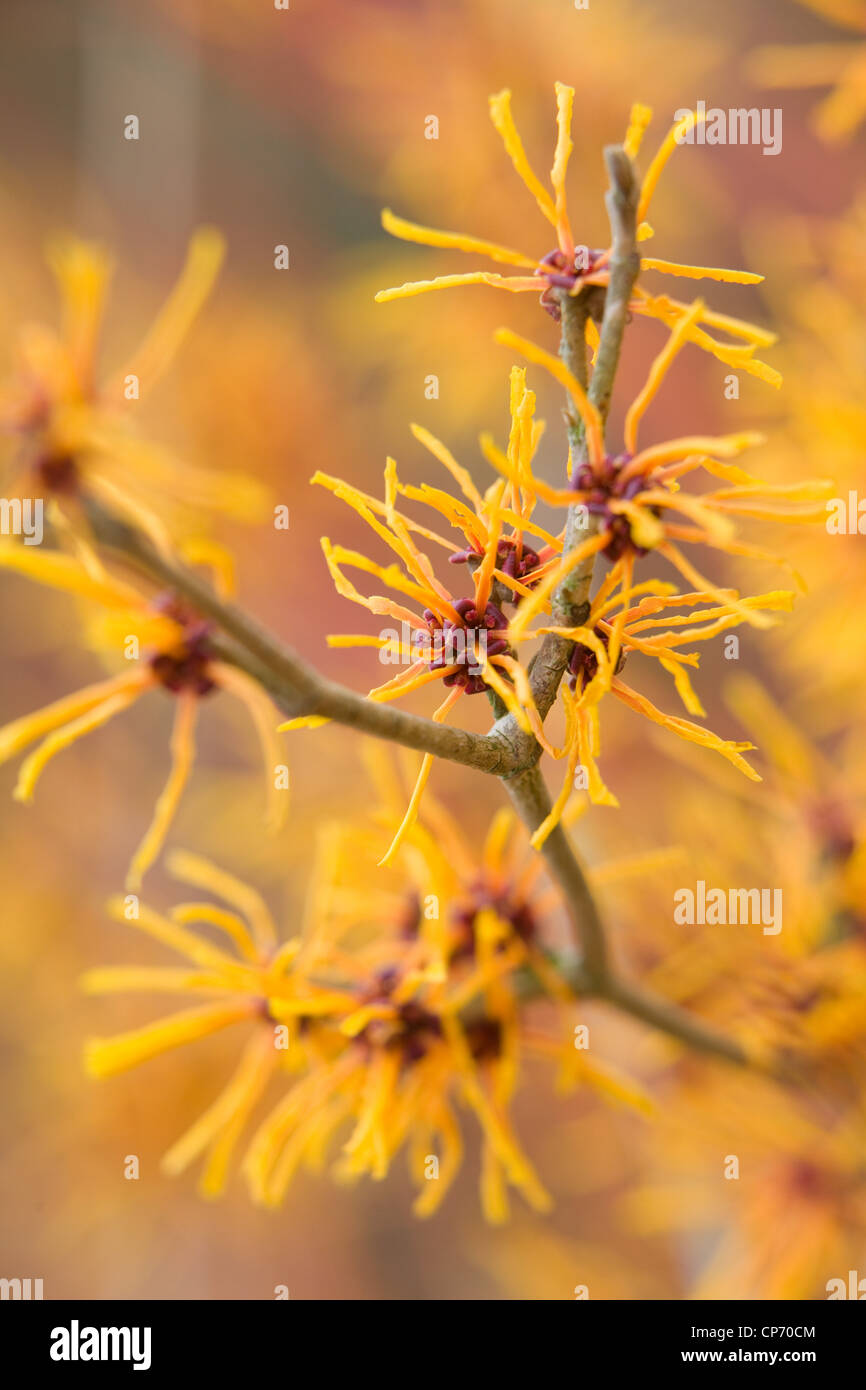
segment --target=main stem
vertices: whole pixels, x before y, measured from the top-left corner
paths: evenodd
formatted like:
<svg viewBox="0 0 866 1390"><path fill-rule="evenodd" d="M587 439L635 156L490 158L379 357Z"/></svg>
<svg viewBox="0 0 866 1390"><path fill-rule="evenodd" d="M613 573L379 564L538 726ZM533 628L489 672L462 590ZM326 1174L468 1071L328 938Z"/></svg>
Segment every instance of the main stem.
<svg viewBox="0 0 866 1390"><path fill-rule="evenodd" d="M589 303L585 287L579 294L560 293L561 325L560 357L583 387L606 423L632 293L639 268L637 248L637 211L639 192L633 164L620 146L604 150L611 185L606 200L611 224L612 240L609 283L606 294L595 367L588 384L586 331ZM579 862L561 826L546 838L542 851L550 869L564 893L588 978L600 993L607 987L610 971L604 926ZM543 718L555 699L573 647L569 640L549 633L531 670L534 692ZM567 577L552 596L553 623L557 626L579 626L588 615L594 557L590 557ZM532 834L549 813L550 802L540 769L536 766L504 780L514 805ZM563 551L566 555L590 535L585 511L574 505L568 511ZM572 468L585 459L585 440L582 422L568 409L566 418Z"/></svg>

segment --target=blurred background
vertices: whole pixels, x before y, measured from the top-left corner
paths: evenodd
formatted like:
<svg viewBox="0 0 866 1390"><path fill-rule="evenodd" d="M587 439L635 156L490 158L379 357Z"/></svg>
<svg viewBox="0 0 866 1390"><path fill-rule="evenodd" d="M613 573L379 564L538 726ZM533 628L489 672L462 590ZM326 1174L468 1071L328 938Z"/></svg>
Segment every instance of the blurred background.
<svg viewBox="0 0 866 1390"><path fill-rule="evenodd" d="M292 0L288 12L249 0L5 1L0 12L0 362L7 377L22 323L56 323L58 309L43 247L60 230L105 242L116 260L102 347L106 370L124 361L175 280L192 229L213 222L230 248L221 279L173 370L140 409L141 432L201 466L243 470L267 482L292 517L289 532L224 524L219 535L237 554L241 601L324 670L363 691L382 677L369 652L327 651L324 633L366 630L360 613L334 596L318 536L368 548L354 514L307 480L317 467L378 493L386 452L410 482L426 477L427 460L407 428L412 419L439 435L486 486L479 431L506 438L509 355L491 339L502 322L555 348L556 330L534 299L473 288L380 306L376 289L471 266L458 255L395 243L379 229L380 208L543 254L545 228L487 118L487 95L509 85L519 128L536 168L550 168L556 78L577 88L570 200L576 240L606 246L601 147L622 138L633 100L655 107L644 163L683 106L782 106L783 152L771 158L754 146L678 149L657 195L654 256L765 272L767 288L712 287L713 306L776 329L783 341L768 357L790 375L780 394L743 374L738 400L725 398L726 367L695 351L685 353L646 421L644 440L766 427L774 443L748 466L780 478L836 475L844 497L863 455L862 242L854 216L863 139L822 143L812 114L822 91L758 87L747 58L760 45L802 46L853 36L789 0L682 7L671 0L593 0L585 11L563 0ZM13 804L14 767L0 767L1 1273L43 1278L46 1298L268 1298L281 1283L298 1299L568 1299L582 1283L598 1298L819 1297L840 1260L866 1261L856 1163L831 1191L822 1236L781 1284L767 1197L784 1154L742 1128L757 1102L732 1095L717 1066L689 1061L636 1025L589 1006L597 1049L655 1087L661 1119L655 1127L584 1097L556 1098L546 1077L526 1073L517 1109L519 1129L557 1204L546 1219L518 1208L509 1227L486 1228L477 1205L474 1139L457 1186L434 1221L413 1221L404 1173L349 1191L301 1178L278 1214L256 1211L237 1180L218 1204L200 1201L191 1175L173 1182L158 1175L158 1157L221 1087L236 1054L231 1038L213 1039L106 1083L88 1082L79 1063L84 1035L128 1028L140 1001L86 999L76 980L91 965L142 958L140 945L104 916L166 773L170 704L154 697L70 750L48 769L33 807ZM681 972L669 915L678 883L781 884L797 942L839 897L813 823L818 794L768 776L766 802L743 793L709 755L672 758L641 719L609 711L603 770L623 809L594 811L580 823L578 841L593 864L675 843L683 849L679 868L604 888L618 953L721 1019L748 1027L767 1002L732 984L787 971L792 946L695 927ZM289 935L298 922L317 825L368 798L356 736L339 729L289 736L293 812L278 843L260 834L261 778L252 731L229 702L213 702L200 720L200 757L170 842L208 855L263 890ZM796 559L811 587L789 632L741 635L740 668L763 683L804 736L819 740L858 825L863 762L857 725L856 664L862 645L857 538L829 538L822 527L796 540ZM98 663L71 640L69 601L4 577L0 602L0 724L99 677ZM434 771L434 790L478 837L498 803L498 787L444 765ZM662 340L658 325L638 320L630 330L611 421L614 435ZM731 666L715 643L700 682L712 727L727 737L745 736L726 688ZM548 478L561 477L560 395L535 371L530 379L549 427L541 456ZM753 1191L729 1194L717 1156L754 1145ZM148 900L171 902L160 868L149 879ZM673 709L673 694L647 675L639 687ZM841 365L833 314L852 318ZM140 1155L141 1181L123 1180L124 1155ZM772 589L778 576L750 570L741 582ZM289 246L290 270L274 270L275 245ZM122 138L126 115L139 116L140 140ZM483 729L487 709L473 700L465 718ZM438 140L424 138L428 116L438 117ZM424 396L429 375L439 377L438 399Z"/></svg>

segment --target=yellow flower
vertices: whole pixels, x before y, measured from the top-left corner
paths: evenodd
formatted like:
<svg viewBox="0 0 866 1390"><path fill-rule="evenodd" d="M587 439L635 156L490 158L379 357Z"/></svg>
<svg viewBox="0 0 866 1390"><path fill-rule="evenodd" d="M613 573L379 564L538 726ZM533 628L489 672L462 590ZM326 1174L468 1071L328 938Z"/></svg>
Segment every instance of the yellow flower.
<svg viewBox="0 0 866 1390"><path fill-rule="evenodd" d="M779 886L772 933L744 931L735 927L693 925L687 932L662 909L644 914L641 953L653 962L645 982L663 996L734 1030L754 1059L780 1058L832 1095L859 1098L866 1051L866 939L863 910L866 856L866 832L854 785L753 677L740 675L725 684L726 702L761 748L764 784L758 796L748 782L719 777L710 805L699 786L676 801L674 831L706 847L712 838L712 857L701 864L701 877L710 884L729 885L763 881Z"/></svg>
<svg viewBox="0 0 866 1390"><path fill-rule="evenodd" d="M828 142L840 142L857 130L866 115L866 6L862 0L798 0L808 9L852 32L858 37L832 42L809 43L798 46L772 45L760 48L751 57L749 68L755 80L768 86L803 88L826 86L831 91L814 111L812 119L817 133Z"/></svg>
<svg viewBox="0 0 866 1390"><path fill-rule="evenodd" d="M335 1172L339 1180L353 1181L364 1175L382 1180L399 1150L407 1148L412 1180L420 1193L413 1206L416 1216L430 1216L441 1203L462 1162L463 1144L455 1106L459 1100L477 1118L483 1135L481 1194L486 1217L498 1222L507 1216L506 1184L514 1185L537 1211L549 1209L550 1200L516 1138L506 1110L512 1094L517 1038L516 1022L503 1011L464 1024L459 1017L466 990L440 988L436 997L422 1003L413 999L395 1000L403 979L396 970L371 981L367 992L359 995L359 1009L345 1020L346 1048L337 1060L314 1063L261 1125L251 1143L243 1166L254 1197L267 1205L278 1205L302 1162L317 1168L338 1127L352 1125Z"/></svg>
<svg viewBox="0 0 866 1390"><path fill-rule="evenodd" d="M537 1210L547 1210L551 1201L521 1148L508 1115L525 1060L534 1057L556 1064L562 1089L583 1081L608 1099L646 1112L649 1103L640 1088L574 1046L573 996L547 957L541 926L550 904L538 891L544 864L531 854L509 811L497 814L476 851L440 804L428 795L423 812L405 836L393 869L385 880L370 880L362 853L399 821L402 793L392 760L378 746L367 749L380 800L374 816L379 831L354 824L332 826L322 837L316 894L308 911L316 936L340 940L360 931L365 947L356 945L349 960L365 957L373 974L355 984L359 1007L341 1021L341 1033L353 1042L343 1056L314 1065L267 1118L252 1141L244 1165L255 1198L269 1206L279 1203L301 1164L318 1169L337 1130L352 1124L335 1172L338 1180L383 1179L400 1149L407 1148L412 1179L418 1191L414 1214L427 1217L438 1209L462 1162L463 1144L456 1106L460 1101L477 1119L482 1133L480 1197L484 1214L492 1223L506 1220L509 1183ZM519 1004L527 970L558 1008L559 1037L527 1023Z"/></svg>
<svg viewBox="0 0 866 1390"><path fill-rule="evenodd" d="M389 701L441 679L449 692L432 717L443 721L462 696L492 691L526 732L533 732L550 751L525 670L509 649L509 623L503 608L533 593L555 569L562 542L532 521L538 487L531 464L543 427L534 419L535 397L526 387L524 370L513 368L510 384L511 427L505 462L509 477L495 482L482 496L469 473L430 432L413 425L413 434L452 475L464 497L457 498L427 483L417 487L401 483L394 459L386 461L384 501L373 498L342 481L317 472L312 481L328 488L355 510L401 562L386 567L353 550L322 541L326 562L339 594L377 614L404 625L376 636L335 635L328 638L333 647L366 646L378 649L381 660L406 664L401 673L368 693L372 700ZM436 575L432 561L415 540L419 536L449 552L449 561L467 567L472 594L458 598ZM433 508L461 533L465 545L458 546L396 510L398 495ZM420 613L387 595L362 595L343 572L348 565L381 579L392 592L413 602ZM434 759L426 756L402 827L387 859L413 820ZM296 728L322 723L316 717L290 721L281 728ZM526 537L544 542L537 550Z"/></svg>
<svg viewBox="0 0 866 1390"><path fill-rule="evenodd" d="M757 610L749 610L733 598L722 599L722 591L694 568L677 543L698 544L733 555L784 563L771 554L737 539L734 523L739 518L807 523L825 519L825 501L835 486L829 479L794 483L767 483L727 461L764 440L760 434L745 432L718 437L686 436L639 450L638 435L641 420L700 313L700 302L691 305L650 367L646 384L628 409L624 429L625 452L614 457L606 454L599 417L582 387L561 360L534 343L502 328L496 340L546 368L569 392L586 430L587 461L575 465L568 489L553 489L535 480L537 496L552 505L582 507L588 539L564 557L521 604L511 628L518 635L541 608L564 577L591 554L602 552L609 561L634 560L653 550L664 557L695 588L730 605L730 611L756 627L767 627L770 621ZM727 484L698 495L682 491L679 480L699 470ZM488 451L492 463L507 474L507 462Z"/></svg>
<svg viewBox="0 0 866 1390"><path fill-rule="evenodd" d="M135 892L160 851L183 792L194 757L194 736L200 700L217 690L226 690L244 703L253 718L262 747L269 790L269 820L273 829L281 823L286 795L277 787L274 769L280 762L272 703L255 682L239 670L217 659L209 648L210 626L187 605L171 594L150 598L107 572L86 546L81 559L60 553L10 544L0 546L0 568L16 572L54 589L75 595L97 610L88 627L92 642L108 655L125 650L131 654L131 669L69 695L0 728L0 764L39 741L22 763L14 793L16 800L30 802L38 780L51 758L134 703L147 692L162 688L177 701L171 744L172 768L149 828L132 859L127 880L130 890Z"/></svg>
<svg viewBox="0 0 866 1390"><path fill-rule="evenodd" d="M81 519L81 506L90 498L144 530L161 549L170 548L170 532L160 514L167 502L178 512L185 507L199 527L201 510L217 509L250 521L261 517L265 497L260 485L239 475L217 474L180 462L170 454L137 438L130 426L129 412L166 372L209 293L223 259L224 241L216 230L204 227L193 236L182 274L141 345L124 366L106 381L99 381L98 352L106 289L111 271L110 259L101 247L77 240L58 241L50 250L49 263L59 286L64 313L60 332L32 324L21 331L17 377L0 394L0 428L15 441L11 464L11 491L17 495L46 495L69 518Z"/></svg>
<svg viewBox="0 0 866 1390"><path fill-rule="evenodd" d="M490 115L517 173L556 233L557 247L538 258L467 234L433 229L411 223L385 210L381 218L386 231L406 241L479 255L523 272L515 275L484 271L442 276L380 291L376 297L380 302L463 285L484 284L512 292L541 292L541 303L557 320L560 316L559 293L577 294L586 287L607 287L611 250L593 250L575 244L566 198L565 177L573 147L571 131L574 89L556 82L558 134L548 189L532 169L511 114L511 93L507 89L489 98ZM757 348L771 346L776 336L749 323L710 311L701 303L699 314L690 318L686 326L687 339L713 354L719 361L779 386L780 374L754 356ZM693 111L673 125L648 169L641 187L638 212L640 240L650 238L654 231L646 219L658 180L674 149L700 119ZM653 258L642 258L641 269L680 277L757 284L763 277L743 271L686 265ZM652 295L638 285L630 306L632 312L655 318L672 328L683 322L689 307L664 295ZM646 106L634 105L624 144L628 155L635 159L653 112ZM597 347L597 332L591 319L587 325L588 342ZM722 342L705 329L725 332L734 342Z"/></svg>
<svg viewBox="0 0 866 1390"><path fill-rule="evenodd" d="M222 1190L232 1152L271 1080L289 1074L289 1086L252 1135L241 1164L254 1199L271 1207L281 1202L300 1165L318 1172L334 1146L341 1146L334 1174L338 1180L383 1179L397 1153L405 1148L417 1193L415 1214L428 1217L440 1206L462 1163L463 1145L458 1105L472 1112L482 1132L481 1199L488 1220L505 1220L509 1183L540 1211L551 1202L516 1136L509 1113L526 1058L555 1063L562 1089L583 1081L605 1097L645 1113L649 1103L640 1088L574 1046L574 997L548 956L541 925L551 906L538 891L543 862L528 849L510 813L498 814L475 853L446 811L431 799L407 835L394 868L371 880L368 865L375 842L399 821L401 796L396 765L379 747L368 750L380 804L367 820L326 826L321 832L300 933L283 946L257 893L189 853L168 856L169 872L220 900L181 903L168 916L118 899L110 911L186 958L184 969L109 967L89 972L84 985L92 992L173 992L205 996L207 1002L114 1038L89 1040L86 1049L87 1068L94 1076L108 1076L242 1021L254 1027L236 1072L212 1105L164 1157L163 1170L175 1175L206 1151L201 1187L210 1196ZM529 980L557 1006L557 1036L525 1020L520 1002ZM198 933L202 926L226 933L232 945L226 950Z"/></svg>
<svg viewBox="0 0 866 1390"><path fill-rule="evenodd" d="M106 966L86 973L82 984L89 993L182 993L206 1001L116 1037L89 1039L84 1050L87 1071L96 1078L111 1076L240 1022L254 1025L234 1075L205 1112L162 1158L163 1171L176 1176L201 1154L207 1155L199 1186L205 1195L216 1196L225 1185L229 1162L250 1114L277 1071L304 1065L307 1045L301 1021L341 1004L329 991L313 989L296 966L302 943L298 938L279 944L276 928L265 904L255 891L197 856L180 852L168 856L169 872L186 884L221 900L182 902L166 917L142 903L130 908L127 900L115 899L108 907L115 920L127 921L185 959L184 967ZM216 929L227 937L227 946L217 946L200 929Z"/></svg>
<svg viewBox="0 0 866 1390"><path fill-rule="evenodd" d="M699 654L677 650L685 644L709 640L744 621L746 613L767 615L791 607L794 594L781 590L741 599L735 590L681 593L671 584L652 580L632 585L632 558L624 556L615 563L592 602L585 623L577 627L541 628L575 642L568 665L568 688L564 693L567 723L568 767L561 794L548 817L532 837L533 846L539 847L558 821L574 787L577 768L583 768L591 801L614 806L619 803L601 780L596 763L600 751L599 704L607 692L634 711L686 741L719 753L754 782L762 780L741 754L755 747L753 743L728 741L688 719L665 713L619 677L628 657L653 657L671 678L687 713L702 717L705 713L686 668L698 668ZM722 600L713 607L698 607L716 597ZM672 608L693 611L673 614Z"/></svg>

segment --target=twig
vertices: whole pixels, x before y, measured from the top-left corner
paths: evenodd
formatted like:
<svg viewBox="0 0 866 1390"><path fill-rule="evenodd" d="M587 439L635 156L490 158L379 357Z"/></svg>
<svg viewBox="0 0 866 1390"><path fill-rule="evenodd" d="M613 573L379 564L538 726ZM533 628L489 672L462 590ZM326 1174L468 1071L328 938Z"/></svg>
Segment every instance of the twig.
<svg viewBox="0 0 866 1390"><path fill-rule="evenodd" d="M640 266L637 244L637 212L639 188L633 164L621 146L610 146L604 152L610 183L606 199L612 234L609 282L606 292L596 362L588 388L589 397L606 422L628 316L628 307ZM587 360L585 331L589 308L585 289L580 295L560 294L562 322L560 354L565 364L582 386L587 387ZM552 706L574 644L552 633L545 638L531 670L533 694L543 719ZM552 626L576 627L586 620L595 557L590 557L564 580L551 598ZM593 521L579 505L568 508L563 553L567 554L594 534ZM573 465L585 460L585 442L582 421L568 408L566 418Z"/></svg>
<svg viewBox="0 0 866 1390"><path fill-rule="evenodd" d="M621 146L608 146L604 152L610 186L605 198L612 234L610 269L597 357L589 392L590 398L606 421L633 289L640 269L640 258L637 246L637 213L639 189L633 163Z"/></svg>
<svg viewBox="0 0 866 1390"><path fill-rule="evenodd" d="M604 929L596 903L579 862L562 826L558 824L547 838L543 847L544 858L563 895L581 953L585 987L595 990L608 979L608 954ZM550 812L550 798L539 767L534 767L503 781L519 816L532 834Z"/></svg>
<svg viewBox="0 0 866 1390"><path fill-rule="evenodd" d="M686 1044L691 1048L741 1066L755 1065L755 1061L737 1041L723 1034L677 1006L644 990L638 985L611 975L594 992L596 997L609 1003L620 1010Z"/></svg>

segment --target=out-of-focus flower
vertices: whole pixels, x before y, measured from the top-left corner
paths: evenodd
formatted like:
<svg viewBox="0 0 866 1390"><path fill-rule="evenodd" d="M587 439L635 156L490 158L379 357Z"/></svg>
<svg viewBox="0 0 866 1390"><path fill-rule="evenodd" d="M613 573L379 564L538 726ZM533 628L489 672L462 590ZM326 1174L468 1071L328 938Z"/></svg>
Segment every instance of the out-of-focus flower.
<svg viewBox="0 0 866 1390"><path fill-rule="evenodd" d="M234 1075L205 1112L162 1158L163 1171L176 1176L201 1154L207 1155L199 1184L204 1195L214 1196L223 1190L231 1157L252 1111L278 1069L303 1065L304 1042L296 1020L334 1007L335 999L329 991L312 989L295 967L301 943L298 937L280 944L275 924L263 900L253 889L199 857L178 851L168 856L168 869L181 881L220 900L181 902L166 916L141 903L132 911L123 899L113 900L108 909L117 921L128 922L185 959L184 967L109 966L88 971L82 983L89 993L176 993L207 1001L115 1037L89 1039L84 1050L87 1071L96 1078L109 1077L240 1022L254 1025ZM215 928L229 942L219 947L204 933Z"/></svg>
<svg viewBox="0 0 866 1390"><path fill-rule="evenodd" d="M168 857L175 875L216 895L230 906L198 902L178 905L168 919L142 906L130 922L185 956L195 969L111 968L90 972L85 981L90 991L155 990L216 994L218 1000L113 1039L91 1040L86 1049L92 1074L109 1075L239 1021L255 1021L255 1030L234 1077L207 1112L167 1154L163 1166L174 1174L207 1149L202 1188L210 1194L221 1190L232 1151L270 1079L285 1070L296 1076L288 1090L252 1135L242 1166L255 1199L269 1206L280 1203L300 1166L318 1171L342 1130L346 1135L334 1175L341 1181L385 1177L395 1155L405 1147L416 1188L415 1214L427 1217L438 1208L462 1163L463 1143L455 1105L460 1101L476 1118L483 1133L481 1199L488 1220L506 1219L508 1183L540 1211L551 1201L517 1140L509 1114L525 1057L536 1055L556 1065L562 1087L585 1081L605 1097L646 1112L648 1101L639 1088L573 1046L573 996L545 955L540 919L547 909L536 891L542 863L527 859L511 814L496 816L478 857L443 809L431 800L404 839L398 861L385 880L372 883L358 853L400 821L400 799L392 763L376 749L371 756L381 803L369 821L329 825L322 832L301 934L282 946L257 894L189 854ZM558 1007L559 1038L528 1022L521 1004L528 974ZM236 950L229 954L189 929L194 923L228 932ZM130 916L120 902L112 909L119 918Z"/></svg>
<svg viewBox="0 0 866 1390"><path fill-rule="evenodd" d="M780 894L771 932L720 924L682 926L660 910L648 915L640 943L648 983L666 997L732 1028L755 1058L777 1057L819 1082L826 1095L862 1106L862 1076L866 1052L866 929L863 906L866 877L866 833L858 788L862 775L844 776L757 681L743 674L728 683L726 701L762 750L764 783L759 799L746 783L718 784L708 809L712 824L705 825L704 798L696 794L672 819L671 832L681 834L690 826L700 842L710 831L713 854L704 853L701 877L710 883L741 884L756 880L776 884Z"/></svg>
<svg viewBox="0 0 866 1390"><path fill-rule="evenodd" d="M866 446L866 351L862 326L866 310L866 282L860 250L866 237L866 199L861 192L842 217L787 217L765 222L751 234L758 255L776 254L776 274L767 288L768 299L783 336L782 363L787 384L781 417L775 422L765 454L767 476L779 480L796 472L828 468L834 478L834 496L825 500L824 526L818 536L808 529L791 535L787 551L809 584L809 602L795 613L788 640L775 646L776 656L789 674L798 716L820 730L848 728L861 697L862 586L866 583L863 540L866 512L862 496L862 463ZM834 639L823 646L821 661L815 661L810 643L815 630L831 631Z"/></svg>
<svg viewBox="0 0 866 1390"><path fill-rule="evenodd" d="M287 799L277 784L275 770L281 760L274 729L275 711L269 699L249 676L215 657L209 645L210 625L172 593L148 599L133 586L108 573L88 548L85 559L8 543L0 547L0 566L95 605L96 615L89 623L89 638L98 649L109 656L122 651L133 664L129 670L96 683L0 728L0 762L6 761L38 740L38 746L22 762L14 794L18 801L31 801L40 775L51 758L134 703L147 692L161 687L177 701L171 743L172 769L149 828L132 859L127 882L133 892L159 854L183 792L194 757L194 735L200 701L221 688L238 697L250 711L262 746L269 789L269 821L274 828L280 824Z"/></svg>
<svg viewBox="0 0 866 1390"><path fill-rule="evenodd" d="M713 1232L719 1237L695 1274L690 1296L699 1299L723 1298L800 1300L827 1296L830 1279L847 1280L848 1271L861 1258L866 1226L862 1120L856 1116L832 1114L819 1097L795 1095L746 1075L721 1077L711 1086L704 1075L669 1098L667 1111L648 1139L654 1155L653 1172L623 1202L626 1218L639 1234Z"/></svg>
<svg viewBox="0 0 866 1390"><path fill-rule="evenodd" d="M90 498L143 529L162 550L171 548L172 528L163 517L192 517L185 530L201 530L201 511L218 510L246 520L261 519L265 500L263 488L250 478L201 470L138 438L131 427L128 409L157 383L171 363L209 293L224 255L223 239L217 231L206 227L193 236L183 272L141 345L121 370L104 382L99 381L98 350L110 261L103 248L76 240L58 242L48 258L59 285L64 317L60 331L29 324L20 334L18 371L0 394L0 429L14 441L10 464L12 494L48 496L68 519L75 519L87 529L81 508Z"/></svg>
<svg viewBox="0 0 866 1390"><path fill-rule="evenodd" d="M346 1119L355 1124L335 1173L341 1180L384 1176L396 1152L406 1145L413 1180L420 1191L413 1210L423 1217L437 1210L460 1167L463 1146L454 1103L461 1100L482 1128L481 1201L487 1219L498 1223L507 1217L507 1185L513 1185L538 1210L551 1203L514 1133L508 1112L527 1058L535 1056L556 1065L561 1088L584 1082L608 1098L645 1112L648 1103L640 1088L575 1048L570 1018L575 1001L544 953L543 920L549 910L538 890L542 868L507 811L495 816L479 853L473 851L459 827L432 796L404 839L393 873L371 884L358 849L393 831L401 816L402 792L389 759L376 747L369 752L379 794L376 834L355 824L334 827L324 835L317 893L309 912L313 934L366 940L369 963L355 985L360 1007L340 1025L352 1044L338 1064L317 1069L290 1092L254 1137L244 1165L255 1196L269 1204L279 1203L301 1162L320 1163L321 1148ZM527 970L559 1008L559 1037L529 1023L520 1006Z"/></svg>
<svg viewBox="0 0 866 1390"><path fill-rule="evenodd" d="M863 765L838 766L758 681L743 674L729 684L726 698L744 726L759 736L769 768L770 809L778 819L799 827L798 844L805 838L811 847L807 855L799 848L795 861L802 874L812 878L818 890L811 929L801 937L806 948L821 949L852 938L861 942L866 964L866 913L863 906L866 889L866 826L862 806ZM782 853L789 835L781 835Z"/></svg>
<svg viewBox="0 0 866 1390"><path fill-rule="evenodd" d="M753 678L741 675L731 683L728 701L762 749L765 782L759 799L749 784L732 778L727 792L719 779L712 798L694 792L667 817L674 832L690 830L700 854L699 876L711 885L776 884L780 905L773 935L745 925L678 924L660 902L648 911L645 895L634 918L631 958L643 959L643 980L666 997L733 1032L759 1067L770 1059L789 1068L789 1085L781 1087L745 1073L709 1075L697 1060L683 1056L659 1099L659 1122L644 1136L650 1168L622 1204L626 1217L638 1236L666 1234L683 1241L683 1256L694 1270L690 1293L693 1298L802 1299L823 1297L858 1264L866 1233L863 1078L866 1055L866 955L863 925L863 824L860 768L839 769Z"/></svg>
<svg viewBox="0 0 866 1390"><path fill-rule="evenodd" d="M384 229L403 240L480 255L523 272L507 275L484 271L442 276L380 291L376 297L380 302L463 285L484 284L513 292L541 292L541 304L558 320L560 291L575 295L588 286L607 287L611 250L593 250L575 243L566 201L565 178L572 149L571 128L574 88L556 83L558 136L548 190L534 173L511 115L511 93L506 89L490 98L490 115L516 171L556 233L557 248L537 258L473 236L423 227L397 217L387 208L382 215ZM682 325L687 337L720 360L778 386L782 382L778 372L753 356L759 346L771 346L775 336L748 323L709 311L702 302L697 310L663 295L652 295L637 285L630 308L633 312L658 319L671 328ZM653 230L646 219L659 177L673 150L697 123L698 116L694 111L674 124L651 164L642 183L638 212L640 240L653 236ZM756 285L764 277L741 271L685 265L653 258L642 258L641 271ZM623 146L634 159L652 115L650 107L635 105ZM740 344L725 343L713 337L702 324L742 340ZM597 347L597 333L591 318L587 326L588 341Z"/></svg>
<svg viewBox="0 0 866 1390"><path fill-rule="evenodd" d="M773 45L763 47L752 53L748 66L753 79L767 86L792 88L829 87L831 91L814 110L812 119L815 130L826 141L839 142L852 134L866 117L866 4L861 0L797 0L804 6L857 36L845 40L804 44L799 46Z"/></svg>

